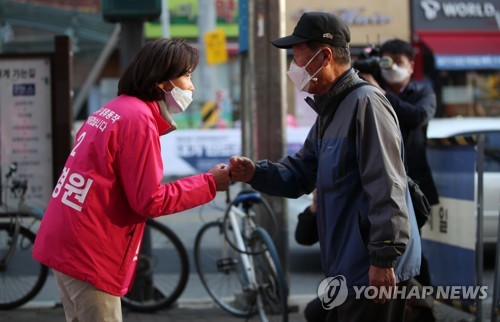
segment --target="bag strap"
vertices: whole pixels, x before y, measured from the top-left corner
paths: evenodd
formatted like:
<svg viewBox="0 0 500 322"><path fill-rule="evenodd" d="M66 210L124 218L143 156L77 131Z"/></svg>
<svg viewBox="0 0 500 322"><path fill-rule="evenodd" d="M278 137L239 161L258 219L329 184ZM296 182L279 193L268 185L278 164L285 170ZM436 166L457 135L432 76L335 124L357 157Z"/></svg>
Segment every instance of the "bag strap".
<svg viewBox="0 0 500 322"><path fill-rule="evenodd" d="M365 81L364 81L357 83L350 87L346 89L337 95L337 98L332 108L333 112L328 115L328 117L325 123L321 125L319 138L322 139L325 133L328 126L332 121L337 110L339 106L342 102L347 96L348 95L356 89L365 85L373 85Z"/></svg>

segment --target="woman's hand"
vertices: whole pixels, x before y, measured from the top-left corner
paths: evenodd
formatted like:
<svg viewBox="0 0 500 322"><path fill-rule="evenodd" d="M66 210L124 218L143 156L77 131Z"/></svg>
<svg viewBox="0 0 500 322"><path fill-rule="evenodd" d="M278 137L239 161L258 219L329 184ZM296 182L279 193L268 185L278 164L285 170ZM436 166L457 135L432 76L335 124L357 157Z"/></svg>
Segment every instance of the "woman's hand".
<svg viewBox="0 0 500 322"><path fill-rule="evenodd" d="M217 164L208 171L210 173L213 175L216 186L216 190L219 191L225 191L227 190L231 180L229 176L229 167L225 164Z"/></svg>

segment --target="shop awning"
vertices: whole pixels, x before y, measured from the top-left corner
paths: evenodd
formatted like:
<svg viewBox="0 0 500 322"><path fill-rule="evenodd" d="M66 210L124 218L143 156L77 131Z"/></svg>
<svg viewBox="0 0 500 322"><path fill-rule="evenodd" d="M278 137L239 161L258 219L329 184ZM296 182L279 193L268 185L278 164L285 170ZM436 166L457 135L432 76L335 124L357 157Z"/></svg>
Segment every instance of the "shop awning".
<svg viewBox="0 0 500 322"><path fill-rule="evenodd" d="M442 70L469 70L500 69L500 32L427 32L418 34L420 41L424 43L434 54L436 68Z"/></svg>

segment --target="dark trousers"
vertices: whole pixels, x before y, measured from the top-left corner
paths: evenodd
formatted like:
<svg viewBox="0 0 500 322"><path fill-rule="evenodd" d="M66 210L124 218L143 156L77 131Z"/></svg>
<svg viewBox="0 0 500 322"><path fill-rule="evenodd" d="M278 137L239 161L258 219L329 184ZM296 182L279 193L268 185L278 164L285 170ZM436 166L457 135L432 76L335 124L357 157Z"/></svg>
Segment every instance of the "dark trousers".
<svg viewBox="0 0 500 322"><path fill-rule="evenodd" d="M323 308L321 301L317 296L316 298L309 302L306 306L304 310L304 316L307 322L325 322L328 315L330 311Z"/></svg>
<svg viewBox="0 0 500 322"><path fill-rule="evenodd" d="M329 312L326 321L329 322L404 322L406 299L398 297L384 304L376 304L373 300L362 297L358 299L353 295L352 296L348 296L345 302ZM398 286L407 286L407 281L399 283Z"/></svg>

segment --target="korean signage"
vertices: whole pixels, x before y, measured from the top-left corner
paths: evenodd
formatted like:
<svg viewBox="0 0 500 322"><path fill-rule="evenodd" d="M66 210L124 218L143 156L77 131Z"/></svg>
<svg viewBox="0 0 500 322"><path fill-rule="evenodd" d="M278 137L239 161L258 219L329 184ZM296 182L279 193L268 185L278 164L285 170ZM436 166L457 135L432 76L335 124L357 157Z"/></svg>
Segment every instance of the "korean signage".
<svg viewBox="0 0 500 322"><path fill-rule="evenodd" d="M371 44L378 44L392 38L399 38L410 42L410 21L409 4L407 1L393 0L364 1L358 0L344 0L332 1L310 0L308 1L287 1L286 6L287 15L286 26L287 34L291 34L298 20L303 12L314 11L330 12L336 15L345 21L349 26L351 33L351 45L356 46Z"/></svg>
<svg viewBox="0 0 500 322"><path fill-rule="evenodd" d="M167 0L168 4L170 19L170 24L169 26L171 37L176 38L197 38L199 34L199 30L197 22L198 12L198 0ZM222 29L227 37L238 37L238 0L214 0L216 10L217 28ZM153 39L162 37L162 30L160 20L145 23L145 30L146 38Z"/></svg>
<svg viewBox="0 0 500 322"><path fill-rule="evenodd" d="M414 30L463 30L500 31L500 3L496 1L481 0L475 1L439 0L412 0L413 24Z"/></svg>
<svg viewBox="0 0 500 322"><path fill-rule="evenodd" d="M222 29L218 29L211 32L207 32L204 36L206 46L207 64L212 65L227 62L228 58L228 54L227 50L225 33Z"/></svg>
<svg viewBox="0 0 500 322"><path fill-rule="evenodd" d="M177 130L161 137L162 153L162 158L164 161L164 174L166 177L191 175L208 171L210 168L219 163L228 163L230 156L241 155L241 129L220 129L216 130ZM287 143L286 154L294 154L301 148L310 129L309 127L287 128Z"/></svg>
<svg viewBox="0 0 500 322"><path fill-rule="evenodd" d="M52 162L51 81L51 67L50 58L0 58L0 148L1 152L0 161L0 173L2 180L2 189L5 182L5 176L11 163L16 162L18 166L17 174L19 179L28 179L27 202L40 209L44 208L50 196L53 181ZM18 200L5 199L5 190L2 190L2 205L7 201L9 206L17 206Z"/></svg>

